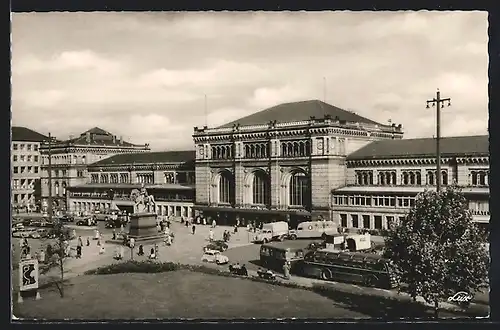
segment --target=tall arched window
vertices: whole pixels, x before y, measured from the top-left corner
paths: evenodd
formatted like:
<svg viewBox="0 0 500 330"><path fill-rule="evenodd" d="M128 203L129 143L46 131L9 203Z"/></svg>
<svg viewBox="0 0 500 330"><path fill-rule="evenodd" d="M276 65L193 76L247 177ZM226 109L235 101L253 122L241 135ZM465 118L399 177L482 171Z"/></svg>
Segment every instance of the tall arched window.
<svg viewBox="0 0 500 330"><path fill-rule="evenodd" d="M289 193L290 205L299 206L308 206L308 196L309 186L308 179L304 173L297 172L293 174L290 180L290 186Z"/></svg>
<svg viewBox="0 0 500 330"><path fill-rule="evenodd" d="M269 180L267 174L259 171L259 172L254 173L252 185L252 190L253 204L261 204L270 205L270 197Z"/></svg>
<svg viewBox="0 0 500 330"><path fill-rule="evenodd" d="M59 195L59 183L57 182L55 182L55 194L56 196Z"/></svg>
<svg viewBox="0 0 500 330"><path fill-rule="evenodd" d="M442 171L442 176L441 174L442 181L440 182L444 185L447 185L448 183L448 175L446 171Z"/></svg>
<svg viewBox="0 0 500 330"><path fill-rule="evenodd" d="M66 184L64 181L62 184L62 195L65 196L66 194Z"/></svg>
<svg viewBox="0 0 500 330"><path fill-rule="evenodd" d="M230 204L232 201L232 179L230 174L226 172L224 172L220 174L219 183L219 203L223 203Z"/></svg>

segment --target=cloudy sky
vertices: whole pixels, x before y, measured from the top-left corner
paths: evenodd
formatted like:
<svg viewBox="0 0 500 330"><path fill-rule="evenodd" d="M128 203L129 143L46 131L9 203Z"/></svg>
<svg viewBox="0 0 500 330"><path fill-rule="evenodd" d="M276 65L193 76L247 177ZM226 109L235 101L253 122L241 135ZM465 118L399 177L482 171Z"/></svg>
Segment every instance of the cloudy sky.
<svg viewBox="0 0 500 330"><path fill-rule="evenodd" d="M383 123L389 120L403 125L406 137L433 136L435 129L435 111L425 108L425 101L435 96L436 89L440 87L443 97L452 97L452 107L444 109L442 116L443 136L487 134L488 96L487 12L351 12L205 13L14 13L12 19L12 123L64 138L97 126L136 143L150 143L155 150L192 148L193 126L216 126L280 103L323 98L326 80L326 102ZM207 117L205 113L205 93L207 97Z"/></svg>

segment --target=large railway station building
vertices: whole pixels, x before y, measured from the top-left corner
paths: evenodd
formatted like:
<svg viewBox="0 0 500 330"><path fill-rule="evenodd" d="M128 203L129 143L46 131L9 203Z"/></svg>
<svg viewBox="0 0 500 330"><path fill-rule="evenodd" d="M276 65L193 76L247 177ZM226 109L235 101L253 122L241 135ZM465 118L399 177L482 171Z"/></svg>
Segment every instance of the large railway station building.
<svg viewBox="0 0 500 330"><path fill-rule="evenodd" d="M288 221L292 227L301 221L320 219L333 220L343 227L375 229L386 228L389 221L402 219L413 204L417 194L425 189L434 189L438 179L445 185L455 182L460 185L469 201L474 220L485 224L489 223L489 149L488 136L447 137L442 139L442 167L439 176L435 170L435 139L403 139L403 125L380 123L317 100L312 100L278 105L218 127L195 127L193 132L194 150L179 152L148 152L119 154L88 165L85 182L68 187L68 209L82 211L109 207L113 199L120 208L131 209L130 191L144 183L161 206L157 210L158 214L191 217L202 215L207 218L215 218L219 224L245 224L249 221L266 222L281 220Z"/></svg>

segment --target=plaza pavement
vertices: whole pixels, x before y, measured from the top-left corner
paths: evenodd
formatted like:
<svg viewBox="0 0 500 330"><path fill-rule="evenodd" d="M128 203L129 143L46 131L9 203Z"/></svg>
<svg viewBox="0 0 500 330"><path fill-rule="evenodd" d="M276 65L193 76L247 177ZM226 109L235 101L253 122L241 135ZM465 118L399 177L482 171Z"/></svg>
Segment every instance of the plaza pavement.
<svg viewBox="0 0 500 330"><path fill-rule="evenodd" d="M187 264L202 264L221 269L226 266L201 263L202 249L208 242L210 226L196 225L196 231L193 236L191 226L186 227L178 222L172 222L171 229L175 235L175 240L171 246L167 246L162 242L158 242L159 249L158 261L165 262L175 262ZM104 243L105 253L99 254L100 248L95 240L91 240L91 245L83 247L81 260L73 257L67 259L66 266L65 279L84 274L85 271L99 267L121 262L114 259L116 244ZM318 285L335 286L339 291L388 297L399 299L409 299L408 295L399 293L395 290L390 290L360 286L351 284L307 278L292 275L288 281L278 274L277 281L292 282L308 288ZM239 228L238 233L234 233L232 227L224 226L219 226L212 228L215 240L222 239L222 235L225 230L231 231L231 240L228 245L231 250L235 252L241 247L252 245L251 240L253 233L249 233L246 228ZM144 256L137 256L138 248L138 243L134 250L134 260L146 260L154 243L144 245ZM460 311L461 307L445 302L440 304L442 309L447 310ZM469 308L484 310L484 302L470 304ZM130 249L125 247L123 261L131 259ZM102 233L102 242L112 238L110 233ZM258 276L256 271L251 266L248 270L249 276ZM260 257L255 247L251 253L256 260ZM70 242L71 247L76 247L77 239ZM49 274L49 276L57 275L57 269ZM93 230L89 230L89 236L93 236ZM40 277L40 283L44 284L44 278ZM423 299L419 297L417 300L424 303ZM380 237L374 237L376 241L380 241Z"/></svg>

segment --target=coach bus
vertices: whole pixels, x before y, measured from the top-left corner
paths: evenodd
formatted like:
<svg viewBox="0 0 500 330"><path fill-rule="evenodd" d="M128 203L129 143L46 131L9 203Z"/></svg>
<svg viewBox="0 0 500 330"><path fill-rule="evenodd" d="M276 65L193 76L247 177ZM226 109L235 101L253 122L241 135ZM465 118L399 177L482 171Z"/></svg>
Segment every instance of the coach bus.
<svg viewBox="0 0 500 330"><path fill-rule="evenodd" d="M315 277L324 280L334 280L358 283L366 286L390 289L398 286L397 275L393 272L388 260L379 255L354 252L346 252L330 251L323 249L309 252L305 255L301 267L302 274L306 276Z"/></svg>
<svg viewBox="0 0 500 330"><path fill-rule="evenodd" d="M274 243L263 244L260 249L260 264L266 268L282 272L285 261L291 263L290 273L299 273L299 266L301 266L304 256L307 251L307 245L303 244L296 244L301 242L299 241L286 241Z"/></svg>

